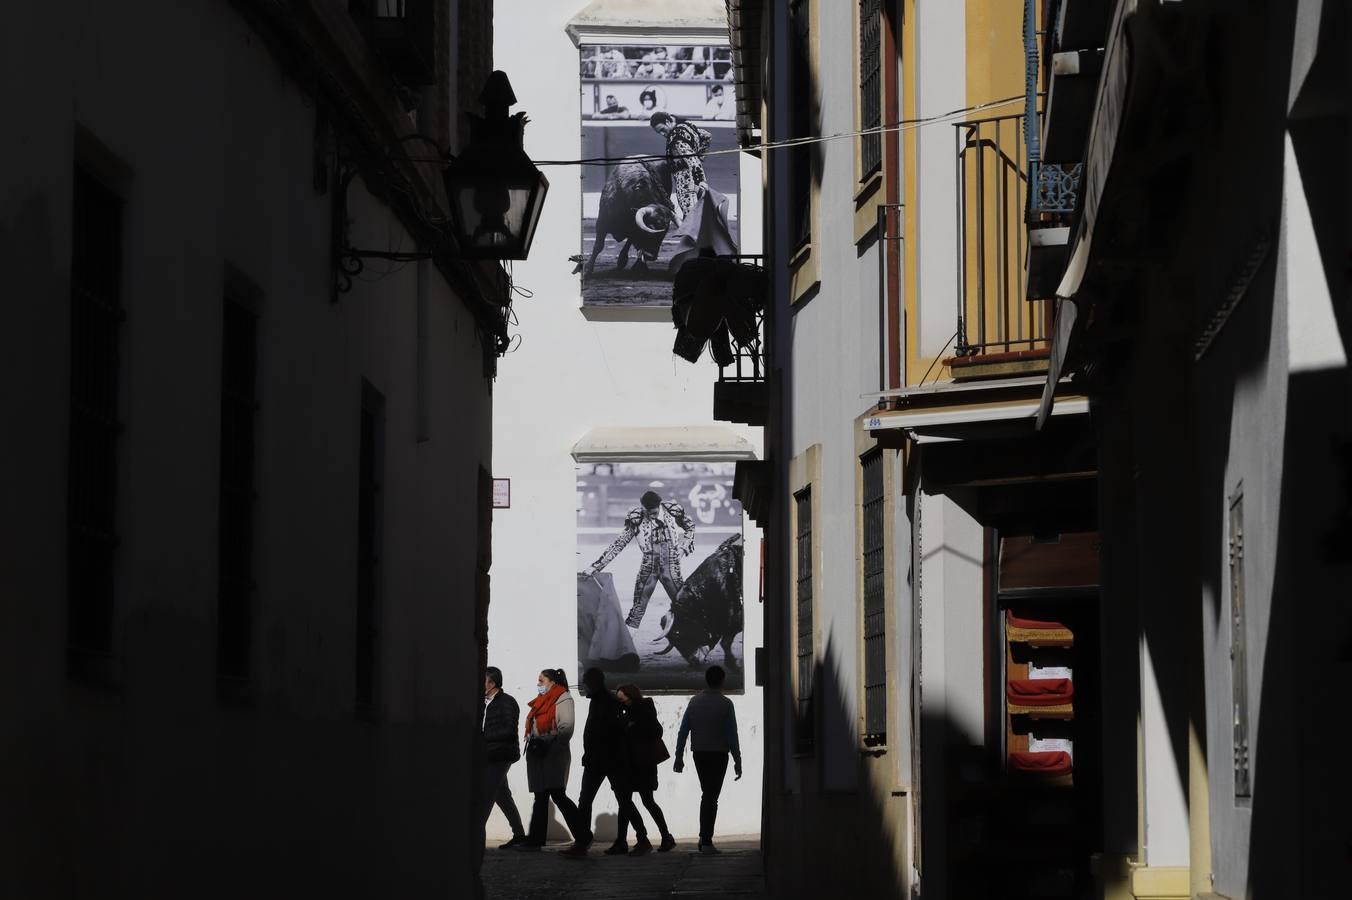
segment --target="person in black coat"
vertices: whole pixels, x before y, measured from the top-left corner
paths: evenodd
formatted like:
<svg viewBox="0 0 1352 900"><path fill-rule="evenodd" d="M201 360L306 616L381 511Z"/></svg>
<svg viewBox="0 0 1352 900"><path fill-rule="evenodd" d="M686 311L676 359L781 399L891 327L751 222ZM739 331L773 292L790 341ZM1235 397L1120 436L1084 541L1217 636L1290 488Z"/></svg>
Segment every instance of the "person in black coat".
<svg viewBox="0 0 1352 900"><path fill-rule="evenodd" d="M630 767L630 785L638 794L660 832L662 840L657 850L664 852L674 849L676 842L668 829L664 815L653 795L658 785L657 767L659 763L670 756L662 740L663 730L658 718L654 700L644 697L637 685L627 684L619 687L616 693L624 708L624 719L628 736Z"/></svg>
<svg viewBox="0 0 1352 900"><path fill-rule="evenodd" d="M507 778L508 770L520 757L518 738L519 707L515 699L501 690L502 674L497 667L487 667L485 671L484 692L484 707L481 725L482 746L479 799L480 823L485 826L495 803L502 810L512 830L513 837L502 848L516 847L526 841L523 823L511 793Z"/></svg>
<svg viewBox="0 0 1352 900"><path fill-rule="evenodd" d="M578 801L578 821L590 827L592 803L602 783L609 780L618 805L619 832L616 841L604 852L608 855L628 854L627 825L633 821L636 835L635 850L641 853L651 849L645 829L632 799L633 789L629 783L628 739L620 702L605 686L603 673L598 668L589 668L583 675L583 692L590 700L587 719L583 732L582 784ZM587 844L577 842L563 853L573 856L586 855Z"/></svg>

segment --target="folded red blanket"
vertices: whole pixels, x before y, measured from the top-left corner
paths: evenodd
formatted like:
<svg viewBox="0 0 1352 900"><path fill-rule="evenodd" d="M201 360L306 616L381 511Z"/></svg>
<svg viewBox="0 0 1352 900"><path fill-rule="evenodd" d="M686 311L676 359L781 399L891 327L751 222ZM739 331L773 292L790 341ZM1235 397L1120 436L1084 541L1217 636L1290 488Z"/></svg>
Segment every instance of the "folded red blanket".
<svg viewBox="0 0 1352 900"><path fill-rule="evenodd" d="M1007 687L1007 698L1010 703L1022 706L1052 706L1070 703L1073 697L1073 682L1067 678L1053 679L1017 679L1009 681Z"/></svg>
<svg viewBox="0 0 1352 900"><path fill-rule="evenodd" d="M1064 624L1056 621L1027 618L1017 615L1010 609L1007 613L1009 626L1017 628L1045 630L1066 630L1067 628Z"/></svg>
<svg viewBox="0 0 1352 900"><path fill-rule="evenodd" d="M1046 751L1034 752L1017 751L1009 753L1008 768L1013 771L1053 776L1067 774L1072 770L1072 758L1067 751Z"/></svg>

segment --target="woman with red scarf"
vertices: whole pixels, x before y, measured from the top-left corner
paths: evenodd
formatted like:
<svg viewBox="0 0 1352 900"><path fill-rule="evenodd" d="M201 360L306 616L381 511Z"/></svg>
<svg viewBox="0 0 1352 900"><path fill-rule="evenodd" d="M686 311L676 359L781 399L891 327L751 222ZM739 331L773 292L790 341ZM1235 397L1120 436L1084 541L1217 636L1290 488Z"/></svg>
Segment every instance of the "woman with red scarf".
<svg viewBox="0 0 1352 900"><path fill-rule="evenodd" d="M538 696L530 701L525 723L527 784L535 798L526 841L518 847L525 850L537 850L545 845L549 800L553 801L563 817L576 843L586 845L591 843L592 836L586 822L579 822L577 806L565 794L571 760L569 744L575 725L574 701L568 690L566 677L562 669L546 669L541 672L537 681Z"/></svg>

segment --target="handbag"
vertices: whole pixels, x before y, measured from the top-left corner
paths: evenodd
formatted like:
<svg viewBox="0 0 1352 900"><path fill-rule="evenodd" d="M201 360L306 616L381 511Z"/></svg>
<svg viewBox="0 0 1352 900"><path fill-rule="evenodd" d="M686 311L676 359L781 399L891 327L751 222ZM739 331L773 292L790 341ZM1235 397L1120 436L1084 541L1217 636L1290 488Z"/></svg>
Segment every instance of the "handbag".
<svg viewBox="0 0 1352 900"><path fill-rule="evenodd" d="M661 739L657 738L649 741L644 741L637 746L635 755L637 763L644 766L655 766L670 758L670 754L665 744Z"/></svg>
<svg viewBox="0 0 1352 900"><path fill-rule="evenodd" d="M532 737L527 740L526 747L526 756L539 759L547 756L550 750L550 742L537 737Z"/></svg>

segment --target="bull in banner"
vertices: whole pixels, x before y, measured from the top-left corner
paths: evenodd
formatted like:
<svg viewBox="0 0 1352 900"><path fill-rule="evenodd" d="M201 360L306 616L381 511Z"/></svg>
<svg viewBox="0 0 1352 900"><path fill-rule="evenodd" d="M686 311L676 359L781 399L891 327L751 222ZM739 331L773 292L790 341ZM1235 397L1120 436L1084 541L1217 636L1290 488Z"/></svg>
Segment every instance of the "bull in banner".
<svg viewBox="0 0 1352 900"><path fill-rule="evenodd" d="M659 655L676 650L693 666L707 662L715 645L722 645L724 666L731 669L739 668L731 650L735 639L743 631L744 605L742 586L743 556L743 539L741 535L733 535L722 542L684 582L671 606L671 610L660 621L663 632L654 641L668 643Z"/></svg>
<svg viewBox="0 0 1352 900"><path fill-rule="evenodd" d="M618 164L610 170L600 196L593 247L584 274L590 276L608 237L612 237L621 244L616 266L622 272L626 267L631 246L639 253L639 260L635 267L646 267L645 260L655 260L667 231L679 217L671 203L672 180L670 162L637 157Z"/></svg>

